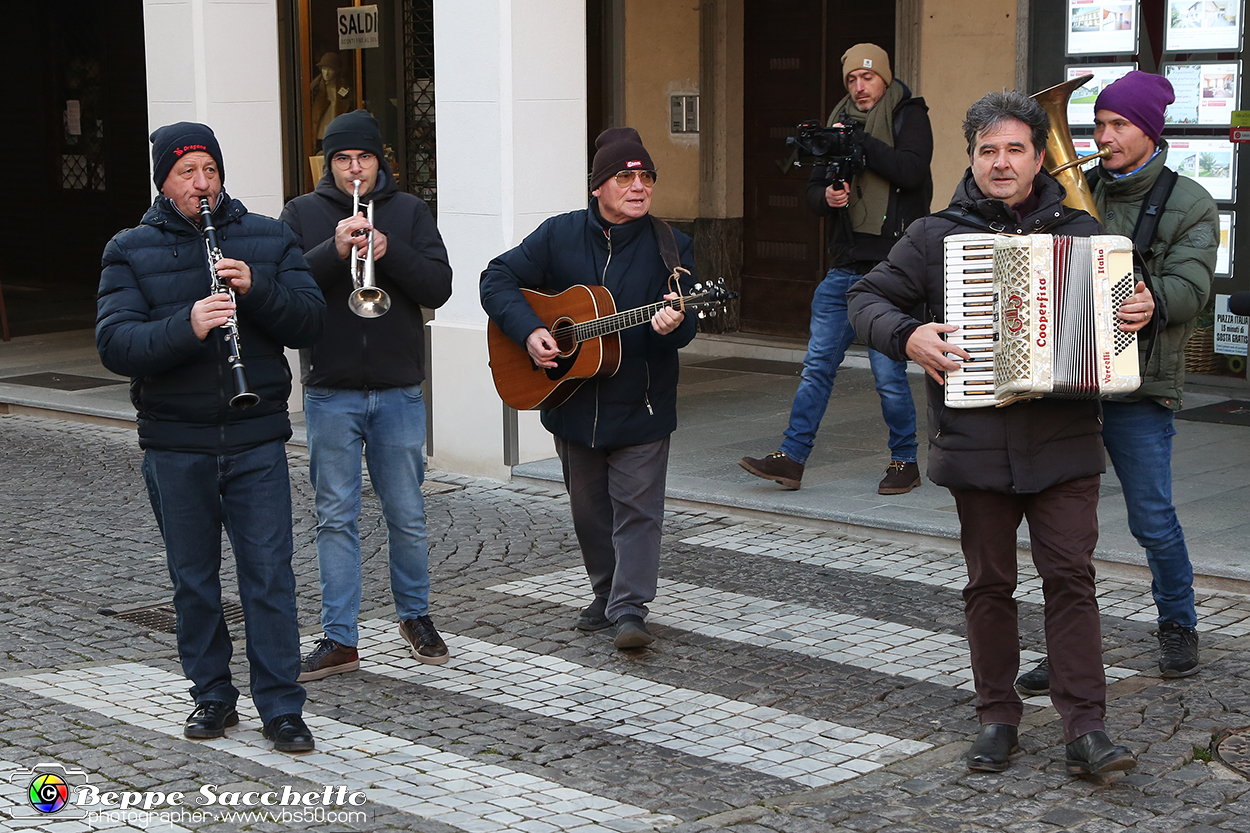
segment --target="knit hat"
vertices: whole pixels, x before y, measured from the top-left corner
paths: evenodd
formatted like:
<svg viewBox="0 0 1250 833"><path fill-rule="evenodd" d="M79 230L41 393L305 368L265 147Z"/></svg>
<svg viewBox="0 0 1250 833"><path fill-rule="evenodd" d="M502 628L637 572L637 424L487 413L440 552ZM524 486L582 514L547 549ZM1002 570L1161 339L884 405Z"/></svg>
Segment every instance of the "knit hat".
<svg viewBox="0 0 1250 833"><path fill-rule="evenodd" d="M379 126L377 121L367 110L359 109L339 116L327 126L323 141L325 159L329 162L336 153L350 149L370 152L381 158L384 154Z"/></svg>
<svg viewBox="0 0 1250 833"><path fill-rule="evenodd" d="M220 146L211 128L204 124L189 122L179 122L158 128L149 136L152 143L153 177L156 188L160 190L178 158L187 152L200 151L209 153L217 163L220 180L224 184L224 165Z"/></svg>
<svg viewBox="0 0 1250 833"><path fill-rule="evenodd" d="M1160 75L1134 70L1104 88L1096 99L1094 110L1108 110L1119 114L1138 127L1157 145L1164 126L1166 106L1174 102L1175 98L1172 86L1168 80Z"/></svg>
<svg viewBox="0 0 1250 833"><path fill-rule="evenodd" d="M654 165L636 129L627 127L605 129L595 140L596 152L593 160L590 187L592 191L599 188L606 180L618 172L628 170L655 170Z"/></svg>
<svg viewBox="0 0 1250 833"><path fill-rule="evenodd" d="M859 43L848 49L842 56L842 77L845 86L846 78L851 72L862 69L867 69L876 73L884 80L887 87L892 83L893 78L887 53L880 47L870 43Z"/></svg>

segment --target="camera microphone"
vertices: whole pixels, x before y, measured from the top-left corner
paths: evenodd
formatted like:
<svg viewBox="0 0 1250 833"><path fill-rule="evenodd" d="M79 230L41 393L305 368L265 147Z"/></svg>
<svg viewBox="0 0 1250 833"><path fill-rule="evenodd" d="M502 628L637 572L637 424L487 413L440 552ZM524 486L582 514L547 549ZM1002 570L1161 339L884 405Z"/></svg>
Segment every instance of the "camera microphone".
<svg viewBox="0 0 1250 833"><path fill-rule="evenodd" d="M1234 292L1229 296L1228 308L1230 313L1241 316L1250 316L1250 291Z"/></svg>

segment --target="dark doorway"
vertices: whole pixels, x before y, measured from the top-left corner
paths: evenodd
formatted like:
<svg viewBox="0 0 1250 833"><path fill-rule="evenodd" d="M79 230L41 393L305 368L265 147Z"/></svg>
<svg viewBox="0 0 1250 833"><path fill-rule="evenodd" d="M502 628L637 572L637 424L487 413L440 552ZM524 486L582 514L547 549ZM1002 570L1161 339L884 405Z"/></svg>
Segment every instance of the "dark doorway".
<svg viewBox="0 0 1250 833"><path fill-rule="evenodd" d="M142 0L116 0L107 4L88 0L67 0L57 4L55 13L28 15L25 25L34 30L10 42L17 51L13 65L28 73L20 107L11 108L6 117L15 159L21 160L9 175L0 228L0 279L12 334L18 336L93 327L102 249L115 232L138 224L152 196L148 159L146 75Z"/></svg>
<svg viewBox="0 0 1250 833"><path fill-rule="evenodd" d="M822 221L805 207L806 169L787 169L786 137L792 136L799 121L827 118L832 107L846 94L840 75L842 53L855 43L872 42L884 48L894 60L895 3L854 3L843 0L745 0L744 175L744 258L742 280L741 329L746 332L807 338L813 290L826 272Z"/></svg>

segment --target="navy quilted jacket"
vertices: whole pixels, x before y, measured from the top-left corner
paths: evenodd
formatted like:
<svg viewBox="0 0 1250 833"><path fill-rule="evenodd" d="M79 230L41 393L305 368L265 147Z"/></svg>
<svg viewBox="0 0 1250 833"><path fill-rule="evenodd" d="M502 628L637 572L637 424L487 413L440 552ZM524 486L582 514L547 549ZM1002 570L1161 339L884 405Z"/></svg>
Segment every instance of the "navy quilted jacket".
<svg viewBox="0 0 1250 833"><path fill-rule="evenodd" d="M292 436L287 409L292 377L282 349L310 346L321 332L325 303L289 228L275 219L249 213L242 203L224 194L213 215L223 256L247 262L252 272L252 288L238 299L239 343L250 389L260 397L260 403L245 411L228 407L235 390L227 362L228 350L220 327L200 342L189 323L192 304L209 294L210 282L205 247L199 228L178 212L165 197L158 197L138 227L120 232L104 248L95 339L104 367L131 378L131 398L137 411L140 447L210 454L234 453Z"/></svg>

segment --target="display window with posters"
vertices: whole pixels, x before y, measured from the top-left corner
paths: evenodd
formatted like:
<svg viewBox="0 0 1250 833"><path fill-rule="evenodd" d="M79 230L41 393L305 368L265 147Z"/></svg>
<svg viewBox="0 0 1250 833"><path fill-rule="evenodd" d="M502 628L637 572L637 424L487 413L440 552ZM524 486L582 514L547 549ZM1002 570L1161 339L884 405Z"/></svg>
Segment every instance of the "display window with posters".
<svg viewBox="0 0 1250 833"><path fill-rule="evenodd" d="M432 0L282 0L283 52L288 57L283 82L287 198L312 190L325 169L322 144L327 126L338 116L363 107L379 121L386 159L400 187L426 199L434 208L433 49Z"/></svg>

